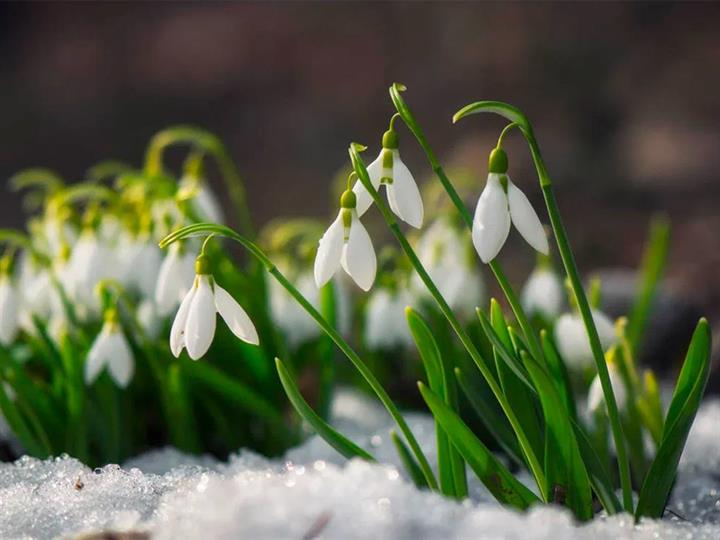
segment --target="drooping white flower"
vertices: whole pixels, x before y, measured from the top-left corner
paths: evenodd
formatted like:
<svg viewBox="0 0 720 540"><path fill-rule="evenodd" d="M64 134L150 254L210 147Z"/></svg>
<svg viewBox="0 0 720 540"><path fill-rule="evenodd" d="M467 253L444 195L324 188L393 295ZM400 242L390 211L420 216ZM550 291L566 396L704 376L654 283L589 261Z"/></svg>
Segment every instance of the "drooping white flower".
<svg viewBox="0 0 720 540"><path fill-rule="evenodd" d="M521 296L523 307L529 315L538 314L549 320L553 320L559 315L563 305L565 292L561 281L558 275L548 266L538 266L531 274L526 283L522 291Z"/></svg>
<svg viewBox="0 0 720 540"><path fill-rule="evenodd" d="M6 346L10 345L15 339L19 330L19 294L8 273L4 272L0 276L0 343Z"/></svg>
<svg viewBox="0 0 720 540"><path fill-rule="evenodd" d="M374 189L378 190L381 185L385 185L389 205L391 209L399 218L415 228L420 228L423 222L424 210L422 199L416 181L409 170L400 157L396 132L392 128L384 133L382 141L382 148L378 157L368 165L367 171ZM365 213L372 203L372 196L358 179L353 189L357 199L357 212L360 217Z"/></svg>
<svg viewBox="0 0 720 540"><path fill-rule="evenodd" d="M137 308L137 321L149 338L154 339L158 337L162 326L162 320L156 304L153 300L145 298L141 301Z"/></svg>
<svg viewBox="0 0 720 540"><path fill-rule="evenodd" d="M579 371L595 365L589 339L581 316L576 313L565 313L557 320L554 331L555 339L559 352L569 369ZM607 351L617 340L614 325L607 315L597 310L592 310L592 314L603 351Z"/></svg>
<svg viewBox="0 0 720 540"><path fill-rule="evenodd" d="M448 219L441 218L434 221L422 234L416 247L418 257L450 307L465 317L474 316L476 307L484 303L485 287L473 254L473 249L467 236L462 234ZM422 297L429 297L429 293L418 275L413 273L413 289Z"/></svg>
<svg viewBox="0 0 720 540"><path fill-rule="evenodd" d="M183 348L187 348L190 358L197 360L207 352L214 337L216 326L216 314L219 313L233 333L240 339L248 343L256 345L260 342L254 325L245 311L232 297L228 292L217 284L210 272L209 261L206 256L202 255L196 259L196 274L194 283L181 303L172 326L170 336L170 348L175 357L179 357Z"/></svg>
<svg viewBox="0 0 720 540"><path fill-rule="evenodd" d="M128 288L137 292L144 297L154 297L155 289L162 260L162 253L156 242L147 234L143 234L138 237L126 239L118 249L117 258L121 261L122 269L122 275L119 280Z"/></svg>
<svg viewBox="0 0 720 540"><path fill-rule="evenodd" d="M611 384L618 408L621 411L625 409L627 402L627 390L624 381L618 368L614 362L608 362L608 370ZM591 384L588 393L588 398L587 405L589 413L596 413L605 403L604 395L600 379L597 374Z"/></svg>
<svg viewBox="0 0 720 540"><path fill-rule="evenodd" d="M408 327L405 314L405 308L412 303L412 299L406 289L394 292L384 289L375 291L368 302L366 310L365 339L367 346L371 349L389 349L397 347L410 347L413 343L413 339Z"/></svg>
<svg viewBox="0 0 720 540"><path fill-rule="evenodd" d="M290 347L293 348L319 335L320 330L317 324L310 316L275 279L269 283L269 297L272 319L283 332ZM319 293L311 273L306 271L298 275L293 281L299 292L312 304L317 308L319 301ZM336 304L336 317L339 321L339 310Z"/></svg>
<svg viewBox="0 0 720 540"><path fill-rule="evenodd" d="M123 333L117 318L117 312L112 310L106 318L101 331L90 348L85 366L85 380L87 385L92 384L104 368L107 368L110 375L119 387L124 388L129 384L134 373L134 359L129 345Z"/></svg>
<svg viewBox="0 0 720 540"><path fill-rule="evenodd" d="M67 266L67 279L66 292L71 299L80 304L81 311L80 315L96 315L100 307L98 298L94 294L95 287L100 280L106 278L111 264L109 251L99 238L94 230L87 228L82 234L72 249Z"/></svg>
<svg viewBox="0 0 720 540"><path fill-rule="evenodd" d="M52 284L49 269L39 266L27 252L23 252L19 264L18 288L20 293L20 325L25 331L34 332L35 328L32 318L36 316L42 320L47 320L50 314L51 306Z"/></svg>
<svg viewBox="0 0 720 540"><path fill-rule="evenodd" d="M473 222L472 235L474 245L482 261L487 264L495 258L507 239L512 223L528 243L536 250L547 255L549 248L544 229L534 209L522 191L514 185L507 174L507 156L502 149L496 148L491 152L489 172L486 185L477 203Z"/></svg>
<svg viewBox="0 0 720 540"><path fill-rule="evenodd" d="M193 284L195 273L194 267L196 258L185 248L181 242L176 242L170 246L168 253L163 260L159 270L154 298L160 315L165 316L175 309Z"/></svg>
<svg viewBox="0 0 720 540"><path fill-rule="evenodd" d="M341 208L338 215L320 240L314 267L316 286L321 287L331 279L337 270L341 266L360 288L366 291L370 289L375 279L377 264L375 252L370 238L365 228L360 221L356 209L356 195L351 191L345 191L341 198Z"/></svg>

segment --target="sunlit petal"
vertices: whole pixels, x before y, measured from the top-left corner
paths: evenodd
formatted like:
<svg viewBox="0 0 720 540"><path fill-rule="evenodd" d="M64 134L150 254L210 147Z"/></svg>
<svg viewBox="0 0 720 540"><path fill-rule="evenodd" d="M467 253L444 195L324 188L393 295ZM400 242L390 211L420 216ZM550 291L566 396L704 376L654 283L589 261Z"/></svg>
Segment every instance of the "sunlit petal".
<svg viewBox="0 0 720 540"><path fill-rule="evenodd" d="M506 240L509 233L511 221L508 205L507 197L500 183L499 175L491 173L488 177L486 186L479 199L476 208L473 222L472 235L473 243L478 254L484 263L488 263L496 257Z"/></svg>
<svg viewBox="0 0 720 540"><path fill-rule="evenodd" d="M366 291L370 289L375 279L377 262L375 252L370 238L365 228L358 218L354 211L348 241L342 254L341 262L344 269L353 279L360 288Z"/></svg>
<svg viewBox="0 0 720 540"><path fill-rule="evenodd" d="M314 266L315 281L318 287L321 287L329 281L340 265L340 259L342 254L344 233L341 215L342 211L333 222L320 240Z"/></svg>
<svg viewBox="0 0 720 540"><path fill-rule="evenodd" d="M353 188L357 200L356 209L360 217L366 212L373 202L370 194L360 180L357 180ZM383 174L382 165L382 149L380 155L372 162L367 167L367 171L371 181L371 183L376 190L379 189L381 179Z"/></svg>
<svg viewBox="0 0 720 540"><path fill-rule="evenodd" d="M259 342L258 334L252 321L245 311L225 289L215 283L215 304L217 311L224 320L232 332L239 338L244 341L257 346Z"/></svg>
<svg viewBox="0 0 720 540"><path fill-rule="evenodd" d="M128 385L131 380L134 373L134 360L128 342L122 333L119 329L114 332L112 341L113 349L108 364L108 371L119 387L124 388Z"/></svg>
<svg viewBox="0 0 720 540"><path fill-rule="evenodd" d="M549 253L549 248L547 238L543 227L534 209L523 192L512 183L508 177L508 200L511 218L513 223L518 231L531 246L538 251L546 255Z"/></svg>
<svg viewBox="0 0 720 540"><path fill-rule="evenodd" d="M198 275L196 291L190 306L185 327L185 343L190 358L196 360L203 356L209 348L214 337L216 326L216 311L213 292L210 281L211 277L207 275Z"/></svg>
<svg viewBox="0 0 720 540"><path fill-rule="evenodd" d="M417 185L410 171L401 160L398 152L394 150L393 169L393 180L392 184L387 185L387 192L388 200L393 211L401 219L413 227L418 228L422 227L424 211L422 199Z"/></svg>
<svg viewBox="0 0 720 540"><path fill-rule="evenodd" d="M178 310L171 329L170 336L170 347L172 352L175 357L179 356L186 343L185 332L188 316L192 301L197 289L196 287L192 287L183 300Z"/></svg>

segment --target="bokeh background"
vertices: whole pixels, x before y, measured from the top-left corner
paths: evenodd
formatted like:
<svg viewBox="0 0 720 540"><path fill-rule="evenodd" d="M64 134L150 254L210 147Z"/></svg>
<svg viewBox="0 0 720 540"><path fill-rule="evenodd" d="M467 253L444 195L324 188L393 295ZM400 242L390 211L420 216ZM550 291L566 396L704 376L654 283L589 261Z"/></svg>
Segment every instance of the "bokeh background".
<svg viewBox="0 0 720 540"><path fill-rule="evenodd" d="M393 109L386 88L397 80L409 86L406 97L447 168L464 168L477 174L479 191L488 153L503 123L498 119L477 117L452 127L450 117L461 106L478 99L498 99L516 104L530 116L559 191L560 202L582 270L633 267L638 263L650 216L662 210L674 224L671 259L665 291L671 296L668 313L690 326L699 312L717 321L720 313L720 59L720 4L626 3L389 3L55 3L0 4L0 179L24 167L42 165L56 170L69 180L82 178L88 166L110 157L140 164L147 141L156 130L177 123L194 123L216 132L226 141L245 178L253 215L259 226L275 216L325 216L336 206L327 189L334 175L347 163L346 146L352 139L370 144L374 152ZM526 150L515 136L508 142L513 177L536 203L541 199ZM19 227L24 221L19 196L6 190L0 198L0 227ZM522 280L532 262L531 254L516 237L506 254L513 279ZM430 177L427 163L411 137L401 129L402 156L419 178Z"/></svg>

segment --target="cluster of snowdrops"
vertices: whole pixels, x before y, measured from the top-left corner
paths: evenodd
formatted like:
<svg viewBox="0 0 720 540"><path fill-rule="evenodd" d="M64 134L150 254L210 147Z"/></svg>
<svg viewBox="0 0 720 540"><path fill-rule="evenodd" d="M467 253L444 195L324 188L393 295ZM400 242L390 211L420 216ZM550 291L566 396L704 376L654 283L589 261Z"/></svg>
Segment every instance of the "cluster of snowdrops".
<svg viewBox="0 0 720 540"><path fill-rule="evenodd" d="M308 426L346 457L375 460L371 453L339 433L328 422L333 388L342 377L376 395L398 425L392 437L410 479L418 485L460 499L468 495L466 468L470 468L501 503L522 509L544 501L565 505L580 519L590 519L598 509L656 517L663 514L679 457L707 381L710 336L704 319L698 324L669 407L663 407L655 377L635 364L665 258L668 230L663 222L653 227L641 272L638 296L630 316L613 321L602 311L599 282L594 281L586 295L557 206L553 186L529 122L519 110L501 102L476 102L459 111L454 121L476 113L496 113L508 121L491 153L484 187L465 181L463 190L477 198L472 213L441 165L395 83L389 91L396 110L380 140L380 153L366 166L359 143L349 146L350 169L343 179L337 214L328 226L301 219L273 222L258 236L252 228L241 178L220 139L202 130L182 126L162 131L152 139L142 169L111 160L90 168L85 182L68 184L49 170L29 169L12 178L13 187L27 191L26 203L35 211L26 233L0 229L0 241L5 245L0 282L0 408L24 451L41 457L66 451L91 463L114 461L167 441L187 451L224 453L245 445L275 454L298 442ZM436 421L437 463L432 467L386 387L398 373L382 364L416 354L422 362L395 367L423 380L418 391ZM502 141L516 132L528 143L546 204L549 228L510 175L511 163ZM513 227L537 254L537 264L518 295L506 277L498 257ZM424 151L435 176L422 192L400 155L398 121L402 121ZM228 192L238 230L230 229L206 178L214 165ZM383 237L372 238L362 221L375 206L397 244L375 251ZM507 308L485 296L482 274L485 264L499 284ZM189 148L177 179L165 163L177 147ZM352 373L339 371L339 351L351 361ZM526 470L535 487L527 487L514 473ZM423 199L444 199L427 213ZM550 232L559 257L551 256Z"/></svg>

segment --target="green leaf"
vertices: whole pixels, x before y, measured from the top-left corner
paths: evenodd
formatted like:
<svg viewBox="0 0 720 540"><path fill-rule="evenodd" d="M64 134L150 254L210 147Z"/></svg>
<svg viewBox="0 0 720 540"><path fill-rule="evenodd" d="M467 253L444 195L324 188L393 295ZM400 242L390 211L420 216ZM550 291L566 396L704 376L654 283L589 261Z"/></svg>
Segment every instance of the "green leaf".
<svg viewBox="0 0 720 540"><path fill-rule="evenodd" d="M660 216L654 218L651 223L648 242L642 259L638 292L633 306L629 316L627 335L636 358L639 358L639 353L648 319L660 280L666 266L670 235L670 222L664 217Z"/></svg>
<svg viewBox="0 0 720 540"><path fill-rule="evenodd" d="M460 368L455 368L455 374L459 384L472 407L486 428L509 457L520 466L526 466L522 453L512 429L487 387L480 389L473 384Z"/></svg>
<svg viewBox="0 0 720 540"><path fill-rule="evenodd" d="M511 396L510 405L515 413L536 455L541 459L543 455L543 445L542 426L535 406L536 400L534 395L518 377L504 360L500 358L501 354L498 349L494 347L494 353L499 381L506 396ZM491 299L490 314L492 327L495 331L497 336L508 351L512 350L512 343L505 318L499 303L495 299Z"/></svg>
<svg viewBox="0 0 720 540"><path fill-rule="evenodd" d="M430 387L434 392L443 397L447 404L456 410L456 403L450 403L448 383L453 381L448 381L445 372L443 359L432 332L427 324L419 314L409 306L405 312L409 328L424 365ZM438 470L441 491L446 495L464 497L466 493L458 494L456 487L455 477L453 469L453 456L455 450L449 441L447 435L436 420L436 435L438 458Z"/></svg>
<svg viewBox="0 0 720 540"><path fill-rule="evenodd" d="M526 509L531 505L540 501L536 495L514 477L479 439L473 433L454 411L449 408L440 397L422 383L418 383L421 394L434 416L441 424L455 446L460 452L478 477L499 502L521 509Z"/></svg>
<svg viewBox="0 0 720 540"><path fill-rule="evenodd" d="M577 419L577 414L575 402L570 381L566 367L547 332L543 329L541 332L541 343L544 354L550 373L557 388L572 419Z"/></svg>
<svg viewBox="0 0 720 540"><path fill-rule="evenodd" d="M423 489L428 487L427 482L423 475L422 471L412 455L410 451L402 440L397 434L395 430L391 430L390 436L394 446L401 460L405 469L416 487Z"/></svg>
<svg viewBox="0 0 720 540"><path fill-rule="evenodd" d="M704 393L709 376L711 337L708 321L703 318L699 321L692 338L673 396L665 421L665 425L661 444L647 474L641 490L636 511L636 518L643 516L655 518L661 518L675 478L678 464L690 430Z"/></svg>
<svg viewBox="0 0 720 540"><path fill-rule="evenodd" d="M374 457L354 443L338 432L321 418L315 412L303 398L295 382L290 374L285 367L280 359L276 358L275 360L277 371L284 389L290 401L300 416L332 447L345 457L349 459L354 457L358 457L368 461L375 461Z"/></svg>
<svg viewBox="0 0 720 540"><path fill-rule="evenodd" d="M592 498L589 478L575 436L571 420L553 381L546 371L523 350L521 355L538 392L544 415L546 431L545 436L545 471L550 491L548 499L565 505L572 509L578 519L587 520L592 517Z"/></svg>
<svg viewBox="0 0 720 540"><path fill-rule="evenodd" d="M514 373L523 384L533 392L535 392L534 386L530 380L526 369L523 365L508 348L495 331L487 317L481 309L475 309L481 323L483 330L490 340L494 348L498 355Z"/></svg>

